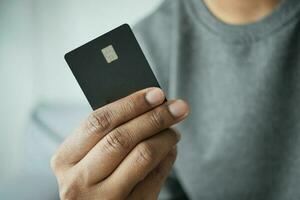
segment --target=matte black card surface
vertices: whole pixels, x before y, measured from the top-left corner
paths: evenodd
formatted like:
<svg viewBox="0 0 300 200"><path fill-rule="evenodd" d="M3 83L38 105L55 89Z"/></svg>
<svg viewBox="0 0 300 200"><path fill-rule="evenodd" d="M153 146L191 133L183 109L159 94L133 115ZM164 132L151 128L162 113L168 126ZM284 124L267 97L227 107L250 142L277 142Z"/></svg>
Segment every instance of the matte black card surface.
<svg viewBox="0 0 300 200"><path fill-rule="evenodd" d="M66 60L73 73L90 104L94 110L106 104L126 96L136 91L149 87L160 87L142 51L129 25L125 24L99 37L70 52L65 55Z"/></svg>

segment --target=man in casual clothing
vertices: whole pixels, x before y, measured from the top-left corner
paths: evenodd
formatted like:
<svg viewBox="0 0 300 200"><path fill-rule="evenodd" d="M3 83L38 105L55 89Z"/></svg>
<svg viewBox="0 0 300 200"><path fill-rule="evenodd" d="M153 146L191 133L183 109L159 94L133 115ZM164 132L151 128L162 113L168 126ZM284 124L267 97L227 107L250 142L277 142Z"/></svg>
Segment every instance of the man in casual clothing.
<svg viewBox="0 0 300 200"><path fill-rule="evenodd" d="M190 114L185 121L176 127L183 136L178 144L178 156L172 172L161 193L161 198L178 199L231 200L251 199L256 200L295 200L300 198L299 182L300 176L300 100L300 30L300 2L296 0L254 0L250 1L236 0L165 0L156 11L135 26L134 31L168 99L179 98L186 100L189 105L189 110L185 101L177 100L182 104L175 108L169 108L170 113L177 112L179 119L170 122L168 115L159 119L159 131L185 118L190 110ZM167 133L159 133L147 139L165 134L162 143L151 146L159 149L166 145L165 153L156 160L157 165L147 168L147 172L134 186L130 183L121 187L113 187L113 184L118 185L118 176L121 172L106 177L115 181L110 183L111 189L119 189L120 191L106 189L97 193L92 190L80 190L73 186L74 179L56 172L61 183L61 193L76 195L87 199L92 196L102 198L144 199L142 198L156 199L163 182L175 157L163 160L176 142L171 137L167 139ZM60 159L73 154L66 147L79 142L74 138L62 145L53 162L55 171L64 171ZM161 101L157 101L154 110L164 106ZM105 162L112 162L113 169L118 169L117 165L108 158ZM161 178L148 179L160 173L156 171L162 172ZM92 146L101 143L96 139ZM162 95L157 91L152 97ZM148 107L145 111L152 112ZM65 150L63 157L61 149ZM117 107L109 108L113 110Z"/></svg>

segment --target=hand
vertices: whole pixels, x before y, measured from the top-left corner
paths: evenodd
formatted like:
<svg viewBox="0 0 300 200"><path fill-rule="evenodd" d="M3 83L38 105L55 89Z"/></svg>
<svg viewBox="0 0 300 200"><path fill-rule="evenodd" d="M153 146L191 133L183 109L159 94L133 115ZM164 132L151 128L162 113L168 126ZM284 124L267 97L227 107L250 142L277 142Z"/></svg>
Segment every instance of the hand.
<svg viewBox="0 0 300 200"><path fill-rule="evenodd" d="M100 108L92 112L89 116L72 135L68 137L58 149L51 159L51 166L57 178L60 192L60 199L152 199L157 199L159 193L162 185L166 179L176 157L176 145L180 138L180 134L169 128L169 127L185 118L188 114L188 106L183 100L176 100L164 102L165 97L162 91L157 88L149 88L137 92L131 95Z"/></svg>

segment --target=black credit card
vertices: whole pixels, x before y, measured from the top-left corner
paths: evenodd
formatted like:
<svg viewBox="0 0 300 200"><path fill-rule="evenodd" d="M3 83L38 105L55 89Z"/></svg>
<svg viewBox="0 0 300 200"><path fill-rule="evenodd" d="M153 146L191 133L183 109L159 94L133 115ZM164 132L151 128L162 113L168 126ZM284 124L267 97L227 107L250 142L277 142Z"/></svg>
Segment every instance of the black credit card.
<svg viewBox="0 0 300 200"><path fill-rule="evenodd" d="M69 52L65 55L65 59L89 102L91 106L94 110L106 104L126 96L139 90L149 87L160 87L158 82L153 73L129 25L127 24L123 24L115 29L79 47Z"/></svg>

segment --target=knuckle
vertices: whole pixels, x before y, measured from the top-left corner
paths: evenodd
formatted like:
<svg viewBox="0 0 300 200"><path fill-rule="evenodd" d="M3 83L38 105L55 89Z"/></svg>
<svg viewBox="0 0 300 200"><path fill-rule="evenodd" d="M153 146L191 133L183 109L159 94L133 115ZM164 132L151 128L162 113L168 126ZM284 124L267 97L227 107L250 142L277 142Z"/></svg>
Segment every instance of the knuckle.
<svg viewBox="0 0 300 200"><path fill-rule="evenodd" d="M57 154L54 154L51 158L50 163L51 169L55 172L58 170L59 166L60 165L58 159L59 161Z"/></svg>
<svg viewBox="0 0 300 200"><path fill-rule="evenodd" d="M62 189L59 194L60 194L60 199L65 200L77 199L76 198L76 192L74 188L64 188L66 189Z"/></svg>
<svg viewBox="0 0 300 200"><path fill-rule="evenodd" d="M112 132L105 136L105 149L107 149L109 151L116 150L120 150L129 149L131 146L133 142L133 140L131 132L128 130L120 128L117 128L112 131Z"/></svg>
<svg viewBox="0 0 300 200"><path fill-rule="evenodd" d="M155 176L156 177L158 181L160 181L166 178L166 176L171 170L177 155L176 147L174 146L171 151L170 151L165 159L165 162L161 163L157 168L152 171L153 176Z"/></svg>
<svg viewBox="0 0 300 200"><path fill-rule="evenodd" d="M158 181L163 180L168 172L163 166L160 166L158 167L152 171L152 175L155 176Z"/></svg>
<svg viewBox="0 0 300 200"><path fill-rule="evenodd" d="M81 196L79 195L82 194L83 190L87 189L87 185L84 181L83 174L79 173L74 173L74 171L73 170L70 174L71 170L67 175L65 173L64 177L60 177L59 180L59 189L60 187L59 194L61 199L69 200L72 199L77 199Z"/></svg>
<svg viewBox="0 0 300 200"><path fill-rule="evenodd" d="M105 110L98 112L100 113L92 112L88 118L88 126L92 132L99 131L107 131L110 127L113 119L112 114L108 109L103 109Z"/></svg>
<svg viewBox="0 0 300 200"><path fill-rule="evenodd" d="M115 191L116 192L112 192L111 188L107 188L107 186L105 189L100 187L98 189L99 192L97 193L100 193L102 197L101 199L110 200L118 200L125 199L126 195L127 196L126 192L123 192L124 189L122 188L119 189L118 187ZM101 183L100 184L101 186Z"/></svg>
<svg viewBox="0 0 300 200"><path fill-rule="evenodd" d="M168 156L169 156L171 160L175 160L177 156L177 146L174 146L172 150L169 152Z"/></svg>
<svg viewBox="0 0 300 200"><path fill-rule="evenodd" d="M158 109L154 111L150 114L150 120L152 124L155 128L160 128L164 126L165 122L162 111L162 109Z"/></svg>
<svg viewBox="0 0 300 200"><path fill-rule="evenodd" d="M171 128L168 128L161 132L162 135L164 135L163 141L164 140L169 143L172 144L176 144L178 140L179 140L177 135L175 131Z"/></svg>
<svg viewBox="0 0 300 200"><path fill-rule="evenodd" d="M137 148L137 163L142 164L140 165L146 166L153 162L155 160L157 153L155 147L154 149L150 143L143 142L145 143L141 143Z"/></svg>
<svg viewBox="0 0 300 200"><path fill-rule="evenodd" d="M67 184L66 184L61 187L60 190L59 194L61 199L64 200L68 200L77 199L78 197L79 188L78 187L76 183L72 182Z"/></svg>
<svg viewBox="0 0 300 200"><path fill-rule="evenodd" d="M132 113L136 112L136 101L134 97L133 96L129 96L128 99L124 105L123 103L123 109L126 113L130 113L134 112Z"/></svg>
<svg viewBox="0 0 300 200"><path fill-rule="evenodd" d="M179 136L175 133L177 132L171 131L167 133L169 134L169 136L171 139L172 143L177 143L177 142L180 138L179 139L180 135Z"/></svg>
<svg viewBox="0 0 300 200"><path fill-rule="evenodd" d="M166 159L167 159L170 164L171 162L171 165L173 165L177 157L177 147L173 147L172 149L168 154Z"/></svg>

